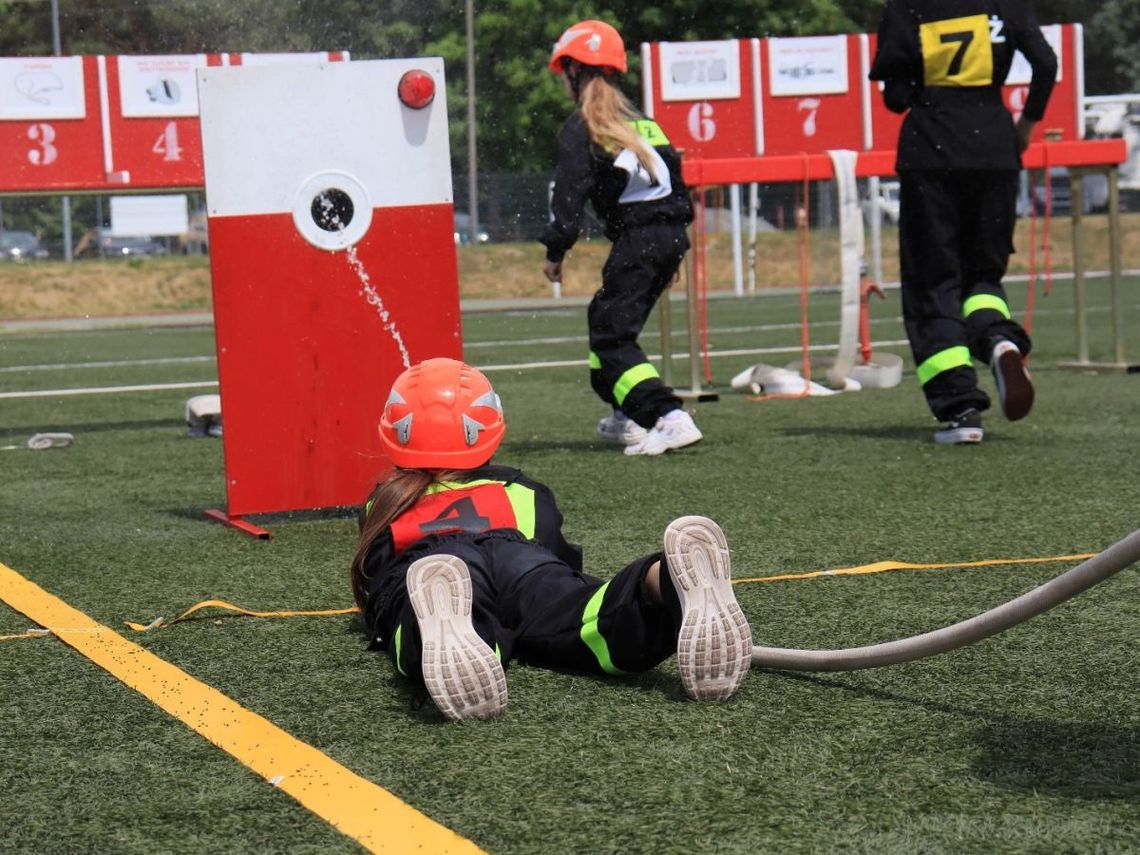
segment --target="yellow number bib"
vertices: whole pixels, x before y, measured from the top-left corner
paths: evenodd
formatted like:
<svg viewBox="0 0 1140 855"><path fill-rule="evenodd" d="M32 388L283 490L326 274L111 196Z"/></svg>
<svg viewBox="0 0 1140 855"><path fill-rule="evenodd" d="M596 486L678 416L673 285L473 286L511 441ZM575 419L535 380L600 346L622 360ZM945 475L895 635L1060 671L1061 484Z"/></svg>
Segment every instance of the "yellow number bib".
<svg viewBox="0 0 1140 855"><path fill-rule="evenodd" d="M920 25L920 36L926 86L963 87L986 86L993 83L993 59L987 15L973 15L958 18L936 21Z"/></svg>
<svg viewBox="0 0 1140 855"><path fill-rule="evenodd" d="M663 131L657 123L650 119L642 119L632 123L637 132L652 146L657 147L669 145L669 140Z"/></svg>

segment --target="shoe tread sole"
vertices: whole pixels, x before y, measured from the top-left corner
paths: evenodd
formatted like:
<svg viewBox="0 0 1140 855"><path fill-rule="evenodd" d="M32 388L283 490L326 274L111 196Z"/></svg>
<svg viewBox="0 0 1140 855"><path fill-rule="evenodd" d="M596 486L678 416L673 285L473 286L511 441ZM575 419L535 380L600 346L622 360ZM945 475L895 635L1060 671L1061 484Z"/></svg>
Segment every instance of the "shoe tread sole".
<svg viewBox="0 0 1140 855"><path fill-rule="evenodd" d="M455 556L433 555L418 560L408 568L407 591L421 632L423 676L426 688L438 708L448 719L486 718L500 714L508 703L505 672L495 652L476 633L471 621L472 585L469 572L463 561Z"/></svg>
<svg viewBox="0 0 1140 855"><path fill-rule="evenodd" d="M684 690L693 700L726 700L734 695L743 681L751 664L752 644L749 624L734 595L731 584L729 551L723 533L715 523L703 517L683 517L670 524L664 535L666 561L681 604L682 618L677 650L678 665Z"/></svg>
<svg viewBox="0 0 1140 855"><path fill-rule="evenodd" d="M1025 368L1021 353L1015 349L1009 349L999 354L994 374L999 392L999 399L1003 413L1009 421L1017 421L1029 414L1034 402L1034 389Z"/></svg>

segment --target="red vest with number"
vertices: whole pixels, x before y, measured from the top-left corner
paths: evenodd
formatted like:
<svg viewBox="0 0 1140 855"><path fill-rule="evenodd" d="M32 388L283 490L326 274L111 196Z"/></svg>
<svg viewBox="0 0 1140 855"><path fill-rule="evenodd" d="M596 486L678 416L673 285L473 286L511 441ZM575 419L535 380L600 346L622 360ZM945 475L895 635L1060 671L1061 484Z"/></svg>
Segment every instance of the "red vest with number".
<svg viewBox="0 0 1140 855"><path fill-rule="evenodd" d="M409 509L392 522L390 528L396 553L400 553L420 539L434 535L443 535L463 532L473 534L493 529L503 528L518 530L529 538L534 538L534 494L531 489L517 484L508 485L500 481L489 480L450 484L435 484Z"/></svg>

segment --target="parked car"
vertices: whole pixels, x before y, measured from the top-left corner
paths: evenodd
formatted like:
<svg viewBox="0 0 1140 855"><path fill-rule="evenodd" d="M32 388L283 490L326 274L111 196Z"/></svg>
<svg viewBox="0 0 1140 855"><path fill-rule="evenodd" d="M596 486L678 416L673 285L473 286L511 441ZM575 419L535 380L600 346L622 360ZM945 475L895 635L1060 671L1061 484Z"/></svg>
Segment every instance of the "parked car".
<svg viewBox="0 0 1140 855"><path fill-rule="evenodd" d="M77 250L76 255L110 258L159 256L168 254L167 246L149 236L115 236L105 229L97 229L84 236Z"/></svg>
<svg viewBox="0 0 1140 855"><path fill-rule="evenodd" d="M48 251L34 234L28 231L5 231L0 233L0 260L16 261L41 260L49 257Z"/></svg>
<svg viewBox="0 0 1140 855"><path fill-rule="evenodd" d="M892 225L897 225L899 221L900 202L899 198L899 181L880 181L878 203L884 219ZM863 203L865 217L869 219L873 213L872 204L873 200L868 197Z"/></svg>
<svg viewBox="0 0 1140 855"><path fill-rule="evenodd" d="M471 217L467 212L457 211L454 214L454 239L456 245L466 245L472 243L471 226ZM484 230L480 229L477 238L477 242L481 244L486 243L490 240L489 234Z"/></svg>

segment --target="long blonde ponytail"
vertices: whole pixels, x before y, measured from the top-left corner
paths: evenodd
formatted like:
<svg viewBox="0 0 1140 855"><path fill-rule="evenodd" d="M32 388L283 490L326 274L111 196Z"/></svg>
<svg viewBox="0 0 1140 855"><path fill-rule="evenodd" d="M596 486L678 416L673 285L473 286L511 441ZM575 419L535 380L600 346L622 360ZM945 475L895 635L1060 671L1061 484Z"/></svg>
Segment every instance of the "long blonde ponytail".
<svg viewBox="0 0 1140 855"><path fill-rule="evenodd" d="M657 174L649 145L631 123L642 118L624 94L602 76L594 76L582 84L579 100L579 108L592 141L608 151L615 153L627 148L634 153L642 167L659 182L664 177Z"/></svg>

